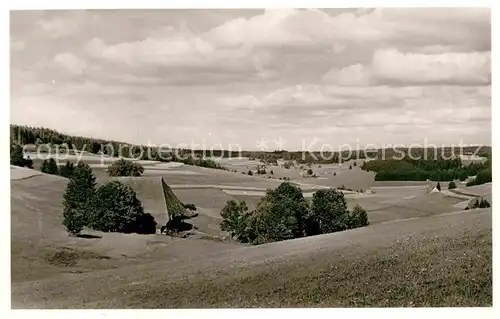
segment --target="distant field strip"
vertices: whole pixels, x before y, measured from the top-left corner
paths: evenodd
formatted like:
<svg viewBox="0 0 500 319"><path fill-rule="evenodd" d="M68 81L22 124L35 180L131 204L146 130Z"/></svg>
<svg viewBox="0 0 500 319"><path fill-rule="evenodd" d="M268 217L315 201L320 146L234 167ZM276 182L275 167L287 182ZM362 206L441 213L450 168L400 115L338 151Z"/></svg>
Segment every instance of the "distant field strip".
<svg viewBox="0 0 500 319"><path fill-rule="evenodd" d="M262 197L266 195L265 191L255 191L237 190L233 190L223 189L222 191L229 195L234 195L239 196L237 195L244 196L257 196ZM304 197L306 197L308 198L313 196L313 192L303 192Z"/></svg>
<svg viewBox="0 0 500 319"><path fill-rule="evenodd" d="M400 185L396 186L372 186L371 188L372 190L383 189L392 189L409 188L423 188L426 186L424 185Z"/></svg>
<svg viewBox="0 0 500 319"><path fill-rule="evenodd" d="M392 223L403 222L413 220L418 220L423 218L421 217L412 217L408 218L393 220L379 223L382 224L388 224Z"/></svg>
<svg viewBox="0 0 500 319"><path fill-rule="evenodd" d="M230 195L237 195L260 196L264 196L266 191L268 188L251 187L241 186L216 185L210 184L204 184L199 185L191 184L170 184L170 188L174 190L191 189L219 189ZM313 192L317 191L318 189L312 188L313 185L307 185L311 187L310 188L302 191L305 197L311 197ZM345 195L356 194L356 192L341 190ZM321 187L320 185L319 189L328 189L330 187Z"/></svg>
<svg viewBox="0 0 500 319"><path fill-rule="evenodd" d="M448 190L442 190L441 193L447 196L453 197L461 199L467 199L469 200L477 196L473 195L469 195L462 193L455 192Z"/></svg>

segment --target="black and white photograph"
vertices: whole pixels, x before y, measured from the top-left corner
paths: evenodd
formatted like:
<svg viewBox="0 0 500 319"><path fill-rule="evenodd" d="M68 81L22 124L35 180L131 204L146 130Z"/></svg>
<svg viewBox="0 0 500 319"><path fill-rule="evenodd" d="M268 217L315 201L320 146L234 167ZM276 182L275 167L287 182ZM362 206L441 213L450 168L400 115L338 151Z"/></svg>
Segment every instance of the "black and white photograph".
<svg viewBox="0 0 500 319"><path fill-rule="evenodd" d="M156 309L493 307L492 218L492 24L491 7L398 7L305 8L122 8L111 9L9 9L10 127L10 177L6 191L10 196L10 232L10 293L11 309Z"/></svg>

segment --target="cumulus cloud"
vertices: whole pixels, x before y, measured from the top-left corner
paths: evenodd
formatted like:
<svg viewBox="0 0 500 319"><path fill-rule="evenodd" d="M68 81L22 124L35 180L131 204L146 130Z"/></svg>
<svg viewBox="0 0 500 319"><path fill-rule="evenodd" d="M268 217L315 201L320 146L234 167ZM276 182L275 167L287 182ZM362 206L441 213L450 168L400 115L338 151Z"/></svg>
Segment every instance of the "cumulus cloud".
<svg viewBox="0 0 500 319"><path fill-rule="evenodd" d="M371 76L370 72L361 64L354 64L339 70L335 68L326 73L323 77L325 81L333 83L337 83L338 85L351 86L365 86L369 85Z"/></svg>
<svg viewBox="0 0 500 319"><path fill-rule="evenodd" d="M371 67L372 72L378 79L382 80L408 83L431 84L437 83L458 84L487 84L491 83L491 71L490 52L458 53L453 52L438 54L402 53L395 49L375 51Z"/></svg>
<svg viewBox="0 0 500 319"><path fill-rule="evenodd" d="M349 143L358 133L368 141L394 138L404 143L426 134L433 125L443 127L442 139L466 137L479 143L486 141L491 109L490 9L433 8L417 9L382 9L362 10L227 10L140 11L20 12L11 15L11 53L11 86L13 119L22 125L27 113L39 117L34 123L81 134L96 135L140 143L146 142L151 136L168 137L168 142L181 142L190 138L203 139L209 131L213 138L227 139L227 132L232 132L239 142L251 149L256 138L248 133L274 136L278 133L288 140L298 140L302 137L325 137L334 133L336 141ZM60 110L64 105L75 118L80 112L92 125L84 126L77 121L63 126L39 114L54 114L50 109ZM456 129L465 126L467 133ZM185 127L197 127L186 132Z"/></svg>
<svg viewBox="0 0 500 319"><path fill-rule="evenodd" d="M69 18L56 18L52 19L46 20L45 19L38 21L37 26L43 31L47 33L50 37L55 38L65 37L69 36L75 32L78 28L78 20L73 19Z"/></svg>
<svg viewBox="0 0 500 319"><path fill-rule="evenodd" d="M350 56L361 56L363 52L352 52L351 47L356 47L361 43L371 50L379 43L397 45L416 50L431 52L460 49L465 46L480 45L476 43L477 36L467 31L460 19L464 19L482 27L485 23L489 25L487 11L482 11L448 16L447 11L434 9L432 19L425 14L407 14L403 23L397 9L388 10L383 9L355 12L343 12L334 16L320 10L273 9L251 17L238 17L227 21L218 26L203 32L194 32L184 26L160 28L161 32L155 33L148 32L145 38L139 40L110 43L98 36L87 42L86 51L92 57L115 63L123 63L130 66L157 65L165 67L183 66L201 69L216 68L223 70L227 68L236 68L243 72L256 73L263 79L275 78L277 69L300 68L301 62L295 66L283 65L290 50L323 51L330 54L331 62L343 60L349 61ZM254 57L266 55L276 64L274 70L268 70L268 65L263 65ZM352 82L349 78L354 70L346 70L347 74L342 76L347 83ZM428 27L441 30L439 34L426 32ZM56 21L49 24L49 30L60 24ZM277 56L281 54L283 59L270 58L269 54ZM461 30L462 37L456 39L457 30ZM410 39L420 39L415 44ZM362 78L355 80L363 82L363 76L358 74ZM425 33L425 37L419 36L421 32ZM419 25L426 23L425 27Z"/></svg>
<svg viewBox="0 0 500 319"><path fill-rule="evenodd" d="M66 52L67 53L62 53L58 54L54 57L54 61L57 65L71 73L75 75L79 75L83 74L87 66L85 62L74 55Z"/></svg>
<svg viewBox="0 0 500 319"><path fill-rule="evenodd" d="M342 85L364 86L373 83L381 84L385 83L410 85L415 84L425 85L440 84L473 85L487 85L491 83L491 63L490 52L457 53L453 52L437 54L409 53L404 53L392 48L377 50L374 54L371 63L366 66L359 64L352 65L339 70L335 68L326 73L323 77L325 81Z"/></svg>

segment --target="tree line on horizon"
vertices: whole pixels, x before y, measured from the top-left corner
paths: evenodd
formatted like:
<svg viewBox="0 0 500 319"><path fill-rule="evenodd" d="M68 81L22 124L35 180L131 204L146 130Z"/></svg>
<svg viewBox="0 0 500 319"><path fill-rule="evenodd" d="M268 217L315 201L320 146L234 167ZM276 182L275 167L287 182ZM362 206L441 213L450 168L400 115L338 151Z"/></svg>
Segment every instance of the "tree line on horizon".
<svg viewBox="0 0 500 319"><path fill-rule="evenodd" d="M157 147L153 147L110 140L64 134L52 129L10 124L10 135L11 143L22 145L33 144L67 145L71 149L81 150L86 146L86 151L96 154L103 153L110 156L119 156L121 147L121 157L132 157L139 159L157 160L166 162L170 161L193 162L189 165L217 168L209 159L203 159L208 150L196 149L175 149L180 157L175 157L173 150L162 150L161 154ZM292 161L302 164L329 164L340 163L356 159L366 159L370 158L389 159L399 156L409 157L411 151L407 148L402 147L398 148L384 148L358 152L345 150L328 152L310 151L312 152L279 150L271 151L248 151L210 150L210 156L227 158L240 156L249 158L258 159L267 164L274 164L279 160ZM441 156L449 157L457 152L457 148L447 147L440 148L411 148L412 157L425 156L432 159ZM491 158L491 146L481 146L476 155ZM463 147L464 153L475 152L478 146ZM113 154L107 149L102 145L113 145ZM140 147L144 150L142 159L137 157L140 153ZM185 156L187 153L195 156Z"/></svg>
<svg viewBox="0 0 500 319"><path fill-rule="evenodd" d="M428 180L437 181L450 181L457 180L464 181L470 176L476 176L476 179L467 184L469 186L483 184L491 181L491 160L489 159L484 163L471 163L468 165L463 165L460 158L450 159L442 159L432 160L404 158L400 160L377 160L365 162L361 167L364 171L372 171L376 173L375 178L376 181L424 181Z"/></svg>

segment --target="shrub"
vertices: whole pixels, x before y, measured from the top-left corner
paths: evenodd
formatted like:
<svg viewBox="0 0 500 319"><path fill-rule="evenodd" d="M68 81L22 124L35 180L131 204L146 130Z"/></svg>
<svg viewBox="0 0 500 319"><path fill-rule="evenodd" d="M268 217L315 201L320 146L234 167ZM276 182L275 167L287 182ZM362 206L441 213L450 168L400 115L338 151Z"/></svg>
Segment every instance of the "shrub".
<svg viewBox="0 0 500 319"><path fill-rule="evenodd" d="M311 205L311 211L309 215L309 232L328 233L339 231L348 228L348 212L345 199L343 193L334 189L325 189L314 192Z"/></svg>
<svg viewBox="0 0 500 319"><path fill-rule="evenodd" d="M60 167L59 171L59 175L64 176L62 177L70 178L72 175L74 171L74 164L71 162L67 161L65 165Z"/></svg>
<svg viewBox="0 0 500 319"><path fill-rule="evenodd" d="M312 175L313 173L312 169L310 167L307 171L308 176L309 175Z"/></svg>
<svg viewBox="0 0 500 319"><path fill-rule="evenodd" d="M479 204L479 200L476 198L472 206L472 208L478 208L480 203Z"/></svg>
<svg viewBox="0 0 500 319"><path fill-rule="evenodd" d="M352 165L351 166L350 164L349 169L352 170Z"/></svg>
<svg viewBox="0 0 500 319"><path fill-rule="evenodd" d="M33 169L33 163L32 159L28 156L24 161L24 166L28 168Z"/></svg>
<svg viewBox="0 0 500 319"><path fill-rule="evenodd" d="M41 172L48 174L57 175L59 174L59 169L57 164L54 158L50 158L49 160L44 160L41 166Z"/></svg>
<svg viewBox="0 0 500 319"><path fill-rule="evenodd" d="M487 168L478 172L474 179L466 184L466 186L480 185L483 184L488 183L492 181L492 172L491 168Z"/></svg>
<svg viewBox="0 0 500 319"><path fill-rule="evenodd" d="M266 191L266 195L258 204L256 210L249 212L245 203L238 203L234 200L227 202L221 214L223 220L220 225L221 229L229 232L231 236L242 242L249 242L253 244L259 244L313 235L342 230L348 228L360 227L368 224L366 212L360 207L355 207L352 214L348 212L345 199L342 192L332 189L316 191L310 204L304 197L300 188L292 183L284 182L274 190L270 189Z"/></svg>
<svg viewBox="0 0 500 319"><path fill-rule="evenodd" d="M486 200L482 198L479 201L476 197L476 199L472 206L473 209L478 208L486 208L491 207L490 203Z"/></svg>
<svg viewBox="0 0 500 319"><path fill-rule="evenodd" d="M220 224L221 230L226 231L230 234L231 238L235 238L244 242L248 240L245 235L246 221L244 217L248 211L248 207L244 201L239 203L233 200L227 202L223 209L222 208L221 216L223 219Z"/></svg>
<svg viewBox="0 0 500 319"><path fill-rule="evenodd" d="M285 181L273 190L267 190L266 195L258 205L256 210L253 214L253 218L258 218L254 222L256 229L251 230L259 235L258 240L253 243L271 242L300 237L305 236L305 230L306 220L308 213L308 204L303 195L299 187Z"/></svg>
<svg viewBox="0 0 500 319"><path fill-rule="evenodd" d="M65 226L69 233L75 235L81 232L84 226L88 225L89 220L88 216L93 213L94 208L95 190L96 183L95 178L89 166L81 162L76 167L70 179L64 194L63 199L64 210L63 213L63 225Z"/></svg>
<svg viewBox="0 0 500 319"><path fill-rule="evenodd" d="M272 169L270 172L270 175L274 175L274 173Z"/></svg>
<svg viewBox="0 0 500 319"><path fill-rule="evenodd" d="M336 172L334 172L333 175L336 176Z"/></svg>
<svg viewBox="0 0 500 319"><path fill-rule="evenodd" d="M10 164L13 165L23 167L24 163L23 150L21 146L17 144L11 144L10 147Z"/></svg>
<svg viewBox="0 0 500 319"><path fill-rule="evenodd" d="M16 166L24 167L33 168L33 162L30 158L24 159L23 149L20 145L11 143L10 148L10 164Z"/></svg>
<svg viewBox="0 0 500 319"><path fill-rule="evenodd" d="M156 230L156 223L150 214L145 214L141 203L137 198L134 190L129 186L117 181L112 181L102 186L96 191L95 207L92 211L88 225L93 229L106 232L139 233L154 233Z"/></svg>
<svg viewBox="0 0 500 319"><path fill-rule="evenodd" d="M356 205L353 209L353 211L349 214L348 219L348 228L356 228L365 226L369 224L368 221L367 213L366 212L360 205Z"/></svg>
<svg viewBox="0 0 500 319"><path fill-rule="evenodd" d="M122 159L119 160L114 162L108 167L108 172L109 176L141 176L144 171L144 169L141 164L132 162L128 160Z"/></svg>
<svg viewBox="0 0 500 319"><path fill-rule="evenodd" d="M261 165L257 166L257 173L258 175L262 175L266 174L266 170L264 165L260 166Z"/></svg>
<svg viewBox="0 0 500 319"><path fill-rule="evenodd" d="M253 174L253 173L250 169L247 174L250 176L254 175Z"/></svg>
<svg viewBox="0 0 500 319"><path fill-rule="evenodd" d="M40 171L44 173L46 173L48 170L47 165L48 167L48 163L47 160L44 160L41 165L40 167Z"/></svg>
<svg viewBox="0 0 500 319"><path fill-rule="evenodd" d="M448 189L453 189L457 188L456 183L455 185L454 181L451 181L448 185Z"/></svg>

